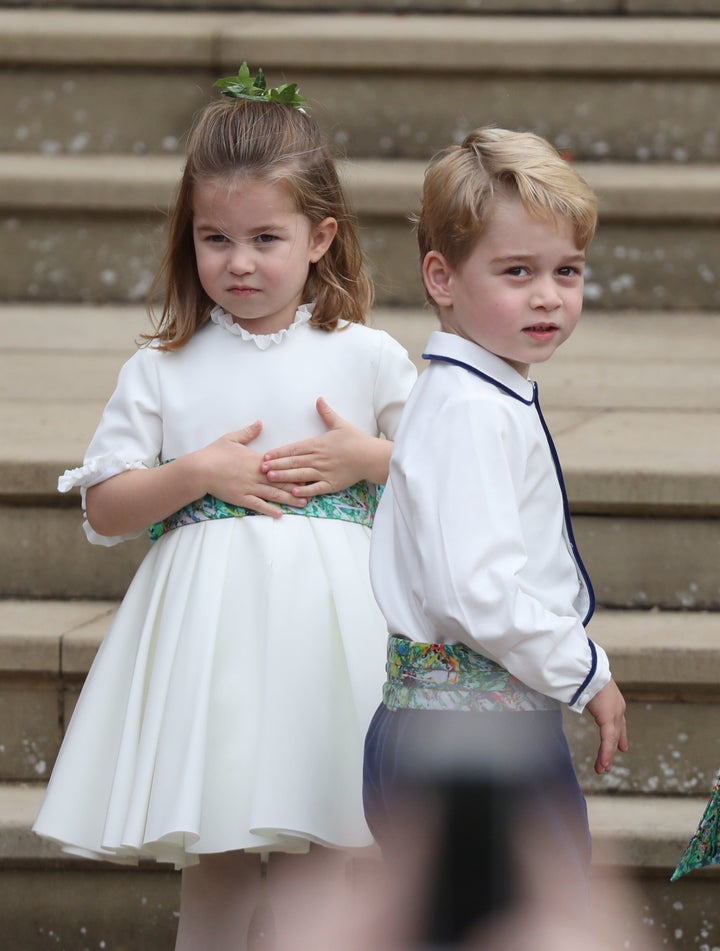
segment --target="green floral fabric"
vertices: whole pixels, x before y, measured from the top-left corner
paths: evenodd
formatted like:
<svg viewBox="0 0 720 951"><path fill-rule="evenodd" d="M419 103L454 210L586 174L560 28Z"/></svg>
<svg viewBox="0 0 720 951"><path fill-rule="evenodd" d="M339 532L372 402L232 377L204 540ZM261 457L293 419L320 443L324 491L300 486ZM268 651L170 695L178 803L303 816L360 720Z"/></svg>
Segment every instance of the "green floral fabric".
<svg viewBox="0 0 720 951"><path fill-rule="evenodd" d="M310 517L337 519L371 527L382 492L383 486L366 481L361 481L339 492L313 497L303 507L279 506L286 514ZM254 516L259 514L252 510L230 504L208 494L184 507L167 518L152 525L147 529L152 543L164 534L181 526L208 520Z"/></svg>
<svg viewBox="0 0 720 951"><path fill-rule="evenodd" d="M696 869L720 863L720 771L716 778L709 801L697 829L671 877L671 881L675 881L684 875Z"/></svg>
<svg viewBox="0 0 720 951"><path fill-rule="evenodd" d="M558 702L528 687L499 665L461 644L429 644L411 641L402 637L390 636L388 643L387 679L383 692L383 703L390 709L420 709L466 711L498 711L502 710L529 711L558 709Z"/></svg>

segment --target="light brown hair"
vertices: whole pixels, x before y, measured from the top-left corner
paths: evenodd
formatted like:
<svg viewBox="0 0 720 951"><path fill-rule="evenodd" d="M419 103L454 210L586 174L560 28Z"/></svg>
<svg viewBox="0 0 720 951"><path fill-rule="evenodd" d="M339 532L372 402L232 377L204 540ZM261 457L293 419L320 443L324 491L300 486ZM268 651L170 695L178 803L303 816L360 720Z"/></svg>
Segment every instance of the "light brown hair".
<svg viewBox="0 0 720 951"><path fill-rule="evenodd" d="M355 220L348 209L332 154L316 121L308 113L280 103L225 99L213 103L203 110L190 135L185 166L170 219L168 243L152 294L163 288L162 312L156 317L149 305L156 330L144 338L156 342L160 349L173 350L183 347L207 320L214 305L199 281L193 239L193 190L196 184L210 181L243 179L283 185L291 196L298 211L314 225L329 217L337 219L338 231L328 251L318 262L311 265L302 300L315 303L311 324L328 331L335 330L340 320L362 323L372 302L373 290L355 228Z"/></svg>
<svg viewBox="0 0 720 951"><path fill-rule="evenodd" d="M421 263L430 249L440 252L451 267L457 268L468 256L490 220L495 200L500 197L518 196L528 214L540 218L570 220L578 250L586 250L592 241L597 223L597 199L591 188L572 166L543 138L534 134L487 127L478 129L467 135L462 144L448 148L434 157L425 173L421 213L415 218Z"/></svg>

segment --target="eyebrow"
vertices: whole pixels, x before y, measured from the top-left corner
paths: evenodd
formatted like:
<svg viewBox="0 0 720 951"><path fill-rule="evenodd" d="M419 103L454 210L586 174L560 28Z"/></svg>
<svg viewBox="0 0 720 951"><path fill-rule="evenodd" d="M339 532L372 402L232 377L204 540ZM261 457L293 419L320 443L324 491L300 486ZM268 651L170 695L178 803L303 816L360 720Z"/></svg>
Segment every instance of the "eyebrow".
<svg viewBox="0 0 720 951"><path fill-rule="evenodd" d="M513 262L522 262L534 260L538 256L529 253L521 252L512 254L502 255L492 259L490 264L501 264ZM568 263L585 262L586 258L586 254L583 250L576 253L562 257L561 260Z"/></svg>
<svg viewBox="0 0 720 951"><path fill-rule="evenodd" d="M252 236L263 234L269 232L280 232L287 231L287 228L279 224L264 224L251 228L247 233ZM195 219L195 226L198 231L210 231L225 234L226 230L220 227L211 220L206 221Z"/></svg>

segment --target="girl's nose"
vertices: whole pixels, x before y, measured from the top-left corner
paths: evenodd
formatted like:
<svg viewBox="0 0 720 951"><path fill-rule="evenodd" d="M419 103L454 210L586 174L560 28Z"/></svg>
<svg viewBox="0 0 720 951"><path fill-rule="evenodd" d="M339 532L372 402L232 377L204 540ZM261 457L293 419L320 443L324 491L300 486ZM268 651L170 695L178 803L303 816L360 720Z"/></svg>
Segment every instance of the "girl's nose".
<svg viewBox="0 0 720 951"><path fill-rule="evenodd" d="M242 274L252 273L254 269L252 250L248 247L241 244L232 246L232 250L228 257L227 267L230 272L237 275Z"/></svg>

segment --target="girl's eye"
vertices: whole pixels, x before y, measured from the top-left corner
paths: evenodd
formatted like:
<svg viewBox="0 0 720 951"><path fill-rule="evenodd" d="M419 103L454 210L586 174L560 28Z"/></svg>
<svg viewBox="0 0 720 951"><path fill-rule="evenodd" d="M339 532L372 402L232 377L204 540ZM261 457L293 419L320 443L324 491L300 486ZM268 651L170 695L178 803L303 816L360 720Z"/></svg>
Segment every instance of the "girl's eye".
<svg viewBox="0 0 720 951"><path fill-rule="evenodd" d="M207 241L210 243L223 243L227 241L227 237L221 234L211 234L207 236Z"/></svg>
<svg viewBox="0 0 720 951"><path fill-rule="evenodd" d="M275 236L267 233L263 233L256 236L255 240L261 244L267 244L271 243L276 240Z"/></svg>

